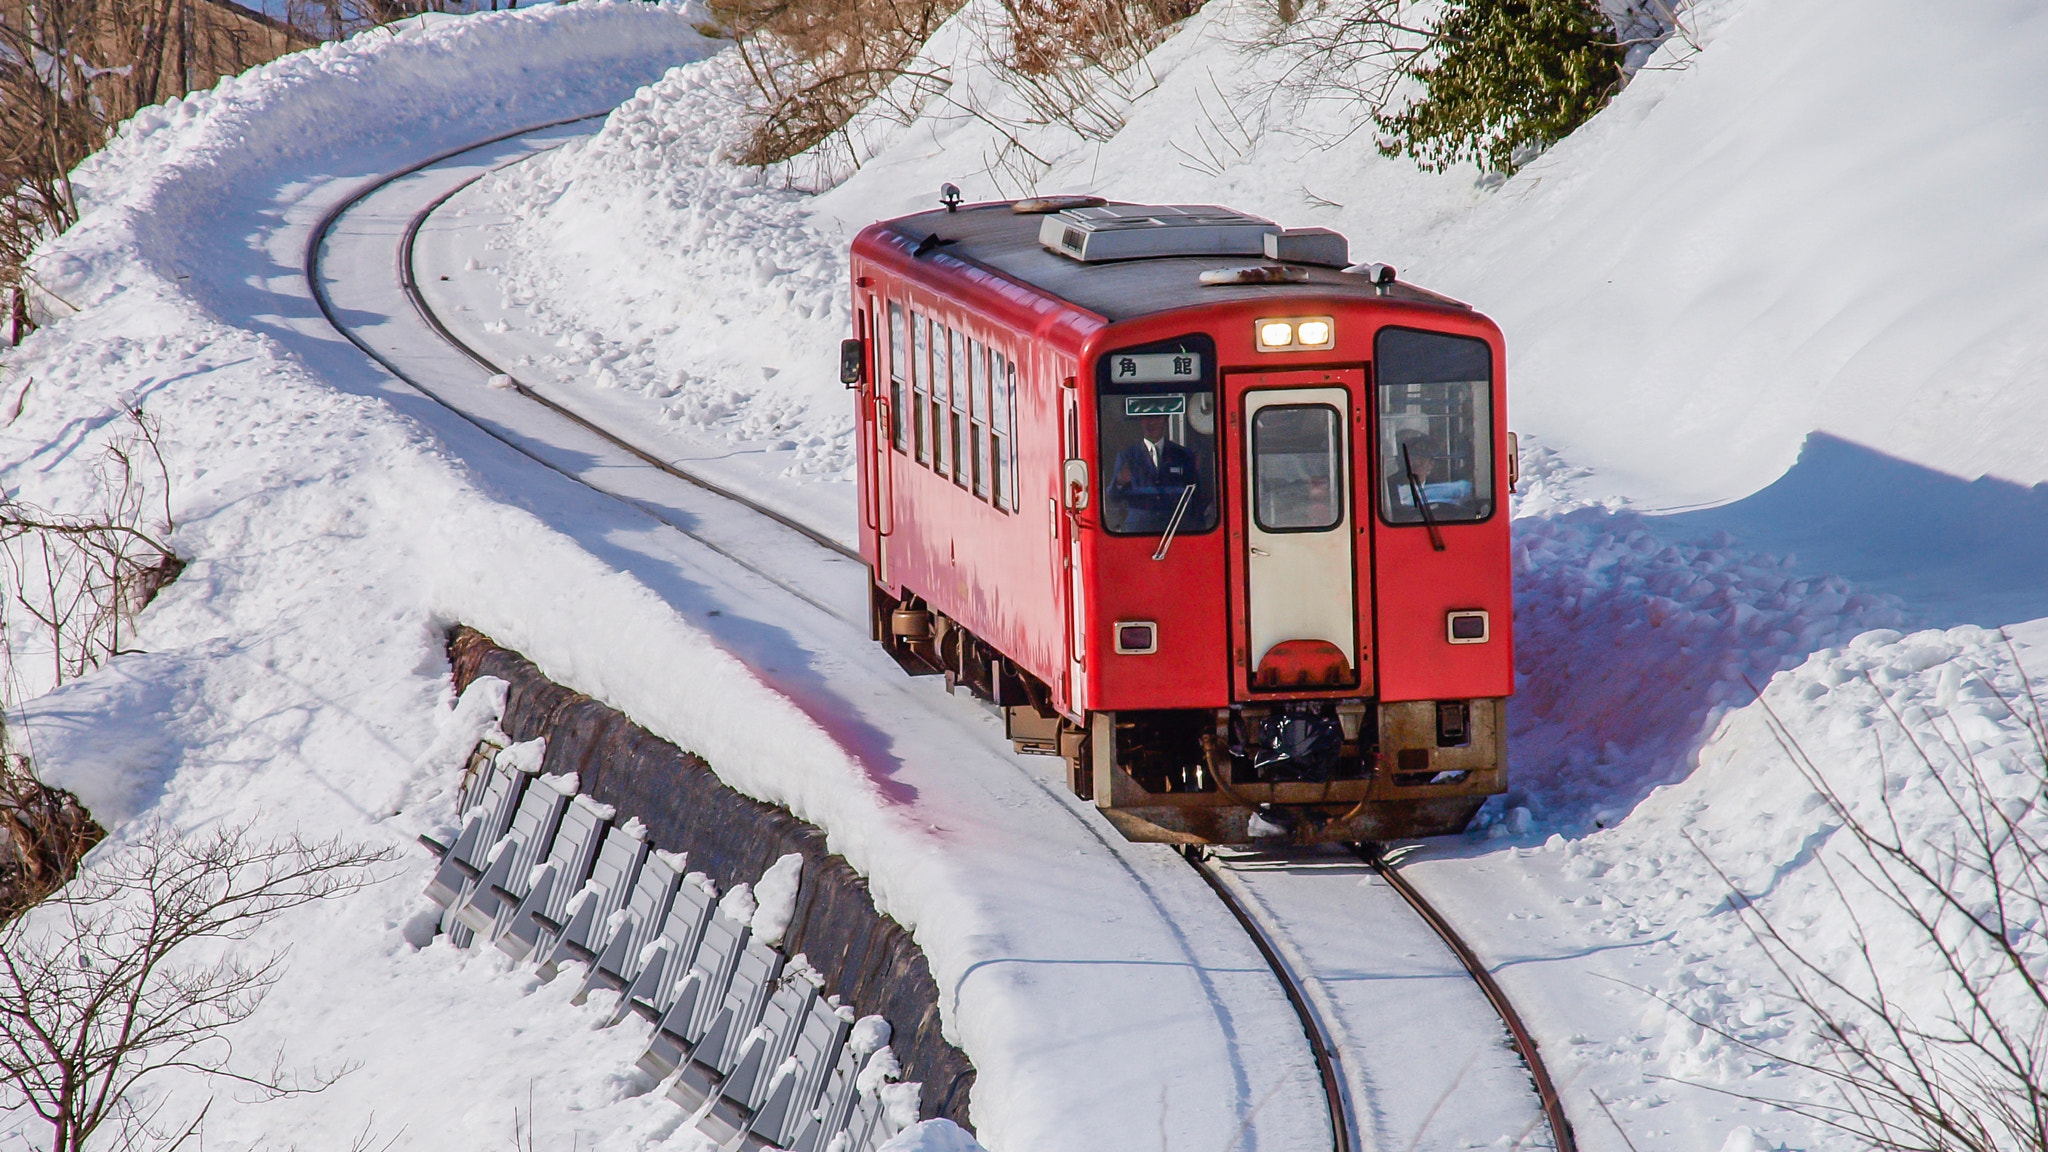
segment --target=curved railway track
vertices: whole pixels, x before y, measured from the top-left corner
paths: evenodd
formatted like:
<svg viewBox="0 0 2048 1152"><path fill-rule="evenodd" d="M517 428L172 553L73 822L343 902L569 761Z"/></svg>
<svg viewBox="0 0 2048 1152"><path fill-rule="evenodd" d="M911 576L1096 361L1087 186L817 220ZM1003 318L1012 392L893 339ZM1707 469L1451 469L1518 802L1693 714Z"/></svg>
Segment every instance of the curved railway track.
<svg viewBox="0 0 2048 1152"><path fill-rule="evenodd" d="M1299 1019L1321 1077L1335 1152L1366 1152L1365 1138L1339 1063L1338 1046L1293 967L1281 953L1272 933L1226 883L1204 849L1187 845L1182 853L1249 935L1279 981ZM1505 1028L1512 1045L1526 1067L1557 1152L1577 1152L1575 1133L1536 1041L1508 997L1475 952L1450 923L1387 859L1378 845L1353 845L1351 851L1410 906L1470 975Z"/></svg>
<svg viewBox="0 0 2048 1152"><path fill-rule="evenodd" d="M481 148L556 127L601 119L609 114L609 110L537 124L437 154L369 182L330 208L312 228L303 262L304 274L317 307L333 329L400 381L517 453L579 484L621 499L632 499L598 487L480 419L395 363L344 322L323 284L322 253L334 225L354 207L396 181ZM428 204L409 220L401 241L398 269L402 291L425 323L450 346L488 372L509 379L517 393L654 468L780 524L842 558L860 562L858 552L801 523L726 488L678 468L522 383L454 335L426 303L418 290L412 270L414 245L420 225L449 198L482 177L481 173ZM664 524L827 614L848 620L845 607L826 604L804 590L656 508L631 501Z"/></svg>
<svg viewBox="0 0 2048 1152"><path fill-rule="evenodd" d="M478 149L540 131L604 117L607 111L534 125L444 152L372 181L332 207L312 229L303 268L315 302L332 328L400 381L523 456L588 488L631 502L698 543L833 616L845 618L844 611L821 602L753 562L641 502L609 491L558 465L463 408L393 362L343 322L321 281L321 253L335 224L355 206L393 182ZM414 275L414 248L421 226L443 204L487 173L480 173L437 196L408 220L400 244L398 268L401 289L423 323L455 350L489 374L509 378L516 393L656 469L783 526L841 558L860 560L858 552L805 524L661 458L522 382L455 334L422 296ZM1245 932L1272 971L1299 1020L1320 1075L1334 1152L1369 1152L1339 1065L1338 1050L1297 974L1276 945L1273 934L1221 878L1205 850L1189 846L1183 854ZM1558 1152L1577 1152L1572 1127L1534 1039L1496 981L1456 931L1373 845L1356 845L1353 852L1407 902L1464 966L1497 1014L1527 1068Z"/></svg>
<svg viewBox="0 0 2048 1152"><path fill-rule="evenodd" d="M1557 1152L1577 1152L1576 1139L1560 1095L1540 1054L1537 1042L1508 997L1475 952L1442 914L1390 863L1376 844L1353 845L1353 852L1405 900L1448 947L1477 984L1507 1030L1515 1048L1526 1064L1551 1131Z"/></svg>

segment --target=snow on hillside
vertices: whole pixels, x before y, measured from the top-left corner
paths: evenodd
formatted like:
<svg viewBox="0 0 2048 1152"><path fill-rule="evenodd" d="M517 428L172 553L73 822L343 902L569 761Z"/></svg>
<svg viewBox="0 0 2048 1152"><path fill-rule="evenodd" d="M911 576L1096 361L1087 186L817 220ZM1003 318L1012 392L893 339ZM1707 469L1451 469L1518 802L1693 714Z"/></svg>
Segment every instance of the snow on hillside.
<svg viewBox="0 0 2048 1152"><path fill-rule="evenodd" d="M407 943L422 873L412 834L450 819L462 740L436 738L450 721L444 629L458 618L538 654L595 691L630 703L634 688L608 680L607 665L672 685L718 683L718 714L754 717L744 747L701 745L737 773L808 768L783 801L837 818L857 858L859 814L877 811L873 784L818 729L636 581L611 569L530 508L552 508L597 526L640 524L610 504L539 487L508 491L484 485L318 317L300 274L307 226L362 179L488 134L609 107L703 47L687 6L586 2L377 31L284 59L140 116L77 173L85 218L39 256L52 322L1 361L13 414L0 434L0 480L13 497L64 510L89 508L101 448L122 435L124 410L140 405L162 422L177 550L192 562L143 617L139 652L27 703L14 734L54 783L74 788L113 830L110 852L153 821L188 829L247 823L260 835L340 836L398 849L386 881L349 900L302 908L263 930L252 947L289 949L289 976L233 1035L237 1061L355 1070L325 1094L275 1100L166 1072L144 1100L170 1100L157 1122L181 1125L205 1105L208 1147L348 1144L495 1147L513 1140L516 1122L545 1144L697 1150L703 1144L667 1100L621 1087L639 1038L593 1028L560 984L536 993L531 976L483 956ZM22 1111L0 1115L0 1149L43 1148L47 1129ZM17 645L14 690L33 696L44 662ZM35 636L9 596L8 636Z"/></svg>
<svg viewBox="0 0 2048 1152"><path fill-rule="evenodd" d="M1519 694L1511 711L1516 788L1465 850L1418 867L1482 924L1509 905L1593 909L1539 933L1520 912L1486 935L1504 955L1539 937L1561 951L1651 941L1625 972L1588 960L1556 970L1560 990L1590 975L1643 987L1742 1036L1791 1035L1789 1017L1751 1018L1769 977L1686 834L1744 883L1777 874L1764 901L1790 922L1831 925L1817 866L1832 827L1764 730L1753 684L1865 805L1879 749L1898 750L1865 677L1916 724L1963 717L1967 746L2026 781L2027 724L1968 683L2024 694L2020 667L1992 627L2048 615L2048 380L2042 373L2043 222L2031 199L2046 175L2037 116L2048 19L2030 5L1988 4L1931 17L1901 2L1711 0L1690 10L1691 43L1670 43L1600 117L1503 184L1461 169L1435 176L1375 155L1342 103L1294 100L1274 85L1286 61L1252 49L1269 6L1214 0L1147 59L1122 131L1102 142L1044 125L1018 129L1020 100L988 65L995 5L969 4L919 61L952 77L908 125L877 112L854 125L865 166L814 199L788 192L831 166L815 156L759 177L720 163L733 79L723 58L679 68L590 142L486 182L502 210L530 203L501 241L509 296L553 288L537 325L600 357L631 348L602 329L636 322L673 335L630 371L590 374L666 401L656 420L730 421L743 439L767 410L796 443L841 442L849 425L828 353L846 323L836 281L845 239L868 220L927 207L944 179L976 198L1069 190L1164 202L1214 202L1349 234L1355 258L1381 259L1494 315L1509 336L1513 424L1523 432L1530 481L1517 504ZM1587 1037L1566 1056L1665 1147L1718 1147L1727 1127L1697 1094L1680 1110L1697 1132L1654 1111L1685 1090L1652 1087L1664 1075L1738 1086L1760 1066L1708 1032L1611 982L1574 1017L1558 991L1558 1025ZM1526 877L1512 899L1469 888L1502 856ZM578 225L602 191L631 224L615 231ZM1934 770L1890 757L1900 788L1925 790ZM734 332L755 359L729 368L712 332ZM1796 1142L1825 1139L1782 1115L1759 1127ZM1900 959L1889 975L1925 986L1919 960ZM773 385L753 392L732 383L765 364ZM737 265L771 220L774 249ZM1047 162L1020 169L1011 136ZM2044 674L2037 626L2027 670Z"/></svg>
<svg viewBox="0 0 2048 1152"><path fill-rule="evenodd" d="M1844 917L1818 865L1843 858L1838 828L1771 736L1750 684L1865 814L1884 797L1923 834L1941 833L1936 795L1955 763L1916 761L1889 716L1948 726L2008 799L2039 783L2024 720L2000 704L2048 672L2048 541L2048 381L2043 381L2040 103L2048 17L2019 2L1925 12L1897 0L1716 0L1696 8L1701 52L1667 51L1589 126L1505 183L1419 172L1344 134L1357 109L1284 98L1277 58L1251 50L1269 5L1215 0L1152 54L1109 141L1040 125L1017 134L1046 164L990 170L1020 105L986 61L994 3L976 0L926 50L955 80L907 126L876 114L857 125L869 163L822 196L789 190L818 166L755 174L721 160L736 97L731 62L707 55L683 8L599 2L469 17L319 48L139 116L77 175L88 213L40 262L52 325L5 360L0 484L39 504L83 504L93 457L136 403L164 419L184 577L148 612L140 653L30 703L25 731L37 760L108 820L257 821L399 844L447 811L440 628L457 619L486 629L827 826L864 869L895 849L858 766L766 689L722 715L680 715L648 683L756 683L701 632L562 528L566 517L635 532L606 501L486 481L327 330L294 281L306 226L361 178L518 126L625 102L596 137L486 180L475 195L510 222L495 237L500 295L548 347L534 366L629 399L649 427L712 436L771 459L791 492L844 492L851 432L831 346L845 331L843 243L867 220L929 205L941 179L986 198L1031 189L1221 204L1348 233L1356 253L1474 302L1508 332L1514 425L1530 435L1516 546L1521 689L1511 712L1516 788L1471 835L1428 846L1411 868L1508 970L1566 1083L1599 1091L1640 1148L1833 1147L1796 1117L1743 1111L1689 1085L1816 1087L1686 1017L1807 1054L1798 1015L1761 1005L1773 975L1746 938L1709 859L1774 915L1836 950ZM403 940L416 882L409 874L341 907L302 910L266 937L295 943L294 976L236 1038L248 1051L366 1062L331 1093L288 1102L215 1101L206 1133L220 1147L265 1146L289 1129L499 1145L520 1110L546 1139L692 1149L672 1109L609 1078L635 1053L518 971ZM1884 975L1926 1005L1940 987L1924 954L1879 957ZM877 889L911 923L928 891L888 880L928 864L908 849ZM18 1115L0 1119L0 1148L35 1146Z"/></svg>

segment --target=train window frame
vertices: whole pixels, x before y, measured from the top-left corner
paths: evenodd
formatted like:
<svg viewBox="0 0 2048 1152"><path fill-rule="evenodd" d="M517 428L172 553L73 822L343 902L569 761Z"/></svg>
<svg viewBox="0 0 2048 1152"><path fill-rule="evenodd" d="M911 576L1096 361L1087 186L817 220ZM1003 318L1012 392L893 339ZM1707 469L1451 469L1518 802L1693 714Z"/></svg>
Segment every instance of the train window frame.
<svg viewBox="0 0 2048 1152"><path fill-rule="evenodd" d="M946 477L946 392L950 392L948 375L952 372L952 365L946 362L946 325L934 316L932 320L932 392L926 393L926 408L923 419L932 430L932 471Z"/></svg>
<svg viewBox="0 0 2048 1152"><path fill-rule="evenodd" d="M1197 521L1191 508L1174 530L1177 537L1201 536L1221 530L1224 521L1222 491L1223 469L1219 363L1214 338L1205 332L1194 332L1105 350L1096 356L1094 366L1095 446L1099 511L1094 520L1110 536L1159 538L1168 525L1148 523L1143 527L1112 526L1112 511L1123 506L1127 498L1115 492L1122 455L1134 444L1111 444L1122 425L1105 417L1106 405L1131 397L1177 393L1190 397L1206 394L1209 431L1201 432L1193 404L1178 415L1196 435L1207 439L1206 451L1194 451L1198 485L1206 485L1205 521ZM1112 362L1118 357L1179 353L1198 355L1199 365L1195 380L1163 382L1112 381ZM1150 508L1150 519L1157 520L1165 508ZM1181 448L1189 448L1189 443L1175 441Z"/></svg>
<svg viewBox="0 0 2048 1152"><path fill-rule="evenodd" d="M968 416L971 451L971 490L978 499L989 501L987 415L990 402L990 350L977 340L969 338L969 377Z"/></svg>
<svg viewBox="0 0 2048 1152"><path fill-rule="evenodd" d="M1486 523L1501 512L1497 441L1500 423L1496 409L1497 361L1491 342L1479 336L1439 330L1390 325L1375 332L1373 371L1373 443L1371 480L1376 516L1387 527L1426 529L1432 521L1438 525L1469 525ZM1472 446L1471 502L1478 504L1483 480L1485 511L1481 514L1461 514L1447 509L1441 513L1431 500L1431 516L1425 518L1418 509L1412 519L1395 516L1392 482L1399 478L1391 475L1389 435L1402 436L1389 430L1389 389L1450 385L1478 386L1468 395L1475 397L1472 434L1458 442ZM1389 382L1386 342L1389 336L1426 336L1474 345L1485 351L1486 379L1405 380L1398 377Z"/></svg>
<svg viewBox="0 0 2048 1152"><path fill-rule="evenodd" d="M903 408L903 401L907 386L904 374L908 357L907 348L908 342L907 319L904 305L899 300L889 300L888 307L890 334L890 358L889 369L890 391L890 438L894 450L900 454L906 453L908 444Z"/></svg>
<svg viewBox="0 0 2048 1152"><path fill-rule="evenodd" d="M912 456L918 464L928 464L930 455L930 440L927 429L927 399L930 387L931 369L929 358L929 320L920 310L912 309L911 314L911 336L912 398L911 429L914 450Z"/></svg>
<svg viewBox="0 0 2048 1152"><path fill-rule="evenodd" d="M956 486L967 489L971 483L969 464L963 457L966 435L966 407L970 385L969 380L970 366L966 352L967 339L961 328L955 327L949 330L949 406L948 417L950 461L950 477Z"/></svg>
<svg viewBox="0 0 2048 1152"><path fill-rule="evenodd" d="M1346 415L1335 405L1325 402L1268 404L1260 407L1253 415L1248 429L1250 466L1246 482L1252 496L1250 506L1254 525L1263 533L1273 535L1325 533L1344 528L1349 514L1348 479L1352 471L1346 456ZM1338 459L1330 477L1333 501L1331 516L1325 523L1282 527L1270 525L1265 520L1262 496L1262 454L1260 450L1260 423L1271 413L1310 411L1319 410L1327 414L1327 426Z"/></svg>
<svg viewBox="0 0 2048 1152"><path fill-rule="evenodd" d="M1000 394L992 402L991 437L992 482L991 502L998 508L1014 513L1018 508L1014 435L1016 424L1016 363L1005 353L992 349L992 385ZM1002 419L1001 427L996 427L997 417Z"/></svg>

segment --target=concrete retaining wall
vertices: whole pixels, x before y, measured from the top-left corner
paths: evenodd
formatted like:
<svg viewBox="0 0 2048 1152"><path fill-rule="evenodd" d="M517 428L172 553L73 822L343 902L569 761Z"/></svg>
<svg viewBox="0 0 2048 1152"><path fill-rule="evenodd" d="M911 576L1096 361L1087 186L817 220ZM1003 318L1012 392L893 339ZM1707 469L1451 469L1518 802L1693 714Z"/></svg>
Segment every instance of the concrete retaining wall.
<svg viewBox="0 0 2048 1152"><path fill-rule="evenodd" d="M968 1128L967 1099L976 1073L963 1054L940 1036L938 992L924 958L903 927L876 911L864 880L840 857L826 852L824 833L781 810L745 796L723 784L703 761L652 735L612 708L548 681L530 662L467 627L453 630L448 645L458 691L483 674L499 677L511 685L502 729L516 741L546 736L545 773L577 773L581 791L645 823L655 847L688 853L690 870L704 872L722 887L755 880L781 855L800 852L805 861L795 914L782 947L788 954L803 953L825 978L825 990L862 1013L888 1018L905 1080L923 1083L923 1117L944 1117Z"/></svg>

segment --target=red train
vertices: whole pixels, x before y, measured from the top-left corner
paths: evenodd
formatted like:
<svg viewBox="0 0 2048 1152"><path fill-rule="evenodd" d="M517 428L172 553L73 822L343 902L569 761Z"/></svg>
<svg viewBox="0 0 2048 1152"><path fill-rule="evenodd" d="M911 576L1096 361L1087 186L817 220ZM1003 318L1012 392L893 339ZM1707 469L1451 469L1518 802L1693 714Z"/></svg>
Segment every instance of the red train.
<svg viewBox="0 0 2048 1152"><path fill-rule="evenodd" d="M1322 229L1288 230L1226 208L1119 204L1078 196L960 206L951 188L944 208L871 225L854 240L850 265L858 336L843 349L842 378L860 388L861 551L871 571L874 636L907 668L966 685L1000 705L1017 748L1065 757L1071 786L1132 839L1191 843L1355 841L1456 832L1505 781L1504 705L1513 685L1508 510L1516 456L1504 422L1503 342L1497 326L1465 305L1401 282L1383 265L1349 265L1344 237Z"/></svg>

